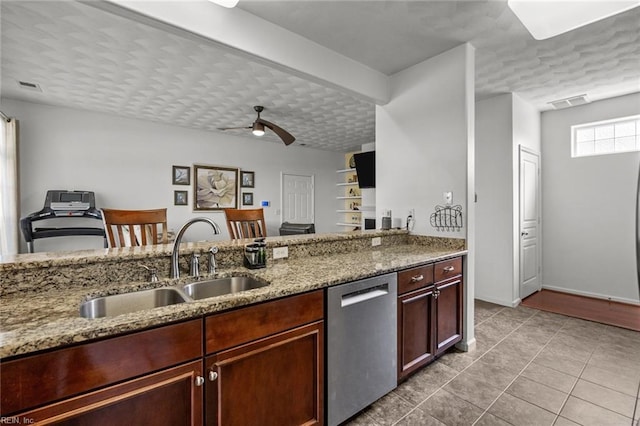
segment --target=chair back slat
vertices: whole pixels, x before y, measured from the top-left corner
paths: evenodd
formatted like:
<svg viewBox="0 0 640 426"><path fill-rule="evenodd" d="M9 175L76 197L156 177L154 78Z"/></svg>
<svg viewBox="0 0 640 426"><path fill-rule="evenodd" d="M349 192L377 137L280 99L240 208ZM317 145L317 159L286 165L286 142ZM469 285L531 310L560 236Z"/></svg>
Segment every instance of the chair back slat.
<svg viewBox="0 0 640 426"><path fill-rule="evenodd" d="M107 232L109 247L117 247L134 246L158 244L168 244L168 231L166 213L166 208L162 209L144 210L128 210L106 209L102 208L102 214L105 231ZM158 231L159 226L162 230L161 236Z"/></svg>
<svg viewBox="0 0 640 426"><path fill-rule="evenodd" d="M266 237L266 227L264 219L264 213L263 209L224 209L227 225L231 240L232 239L255 238Z"/></svg>

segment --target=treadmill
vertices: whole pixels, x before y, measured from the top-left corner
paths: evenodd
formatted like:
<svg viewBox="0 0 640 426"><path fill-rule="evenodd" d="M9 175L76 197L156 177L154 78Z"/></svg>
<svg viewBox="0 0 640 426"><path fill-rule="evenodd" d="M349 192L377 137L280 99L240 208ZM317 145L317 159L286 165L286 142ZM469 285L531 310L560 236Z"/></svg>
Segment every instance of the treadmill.
<svg viewBox="0 0 640 426"><path fill-rule="evenodd" d="M34 240L43 238L73 236L100 236L104 238L104 247L108 248L105 231L102 225L102 216L100 210L95 208L95 192L85 191L47 190L44 206L40 211L32 213L20 220L20 225L29 253L34 253ZM100 227L51 227L33 228L33 223L38 221L53 218L92 218L100 221Z"/></svg>

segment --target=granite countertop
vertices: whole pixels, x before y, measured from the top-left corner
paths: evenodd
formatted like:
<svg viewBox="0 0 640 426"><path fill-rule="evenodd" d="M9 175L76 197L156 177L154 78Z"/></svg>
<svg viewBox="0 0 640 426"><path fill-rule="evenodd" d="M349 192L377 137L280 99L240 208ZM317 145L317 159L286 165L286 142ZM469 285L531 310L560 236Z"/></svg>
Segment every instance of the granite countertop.
<svg viewBox="0 0 640 426"><path fill-rule="evenodd" d="M271 261L265 269L251 270L242 267L221 269L216 276L221 277L234 275L249 276L269 282L267 286L239 293L131 313L108 318L86 319L79 316L79 304L90 297L126 292L146 288L180 285L187 280L163 280L153 284L140 282L126 284L116 283L111 287L56 288L36 294L11 294L4 297L0 306L0 358L12 357L102 337L115 335L182 320L190 319L236 307L304 292L415 266L437 260L466 254L466 251L412 244L402 244L355 252Z"/></svg>

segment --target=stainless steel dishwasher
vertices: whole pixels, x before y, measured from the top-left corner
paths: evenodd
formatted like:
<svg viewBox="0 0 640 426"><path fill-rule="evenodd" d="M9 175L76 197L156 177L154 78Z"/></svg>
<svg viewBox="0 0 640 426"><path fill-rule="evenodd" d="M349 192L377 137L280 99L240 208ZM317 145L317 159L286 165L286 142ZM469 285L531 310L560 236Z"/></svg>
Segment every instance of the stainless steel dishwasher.
<svg viewBox="0 0 640 426"><path fill-rule="evenodd" d="M397 383L397 276L393 273L327 288L327 423L331 426L337 425L360 411L396 387Z"/></svg>

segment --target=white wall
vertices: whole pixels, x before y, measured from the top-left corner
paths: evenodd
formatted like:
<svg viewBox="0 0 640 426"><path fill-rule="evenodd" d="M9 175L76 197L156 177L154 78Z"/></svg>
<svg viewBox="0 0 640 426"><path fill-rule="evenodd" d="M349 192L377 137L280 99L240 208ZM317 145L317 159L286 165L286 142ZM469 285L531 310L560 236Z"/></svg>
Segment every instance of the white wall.
<svg viewBox="0 0 640 426"><path fill-rule="evenodd" d="M579 124L632 115L640 113L640 92L562 110L543 112L542 117L543 164L542 173L544 234L543 239L543 287L581 294L626 301L639 301L636 273L635 242L635 210L636 190L640 153L624 153L589 157L571 158L571 146L570 125Z"/></svg>
<svg viewBox="0 0 640 426"><path fill-rule="evenodd" d="M468 199L474 192L474 79L474 48L468 44L464 44L391 76L391 100L388 104L376 107L376 198L377 220L381 218L383 210L391 209L396 217L406 218L410 208L415 210L415 226L413 230L415 234L466 238L469 251L465 265L466 270L464 320L464 340L461 344L462 349L472 348L475 343L473 326L474 306L474 205L468 209ZM443 205L443 191L452 191L454 204L462 205L464 221L462 230L449 232L438 231L430 225L430 216L436 205Z"/></svg>
<svg viewBox="0 0 640 426"><path fill-rule="evenodd" d="M512 290L514 270L513 257L513 203L514 199L512 162L513 158L513 133L512 94L504 94L476 103L476 191L478 196L476 207L476 298L508 306L512 304L514 297Z"/></svg>
<svg viewBox="0 0 640 426"><path fill-rule="evenodd" d="M517 152L519 146L525 147L537 152L541 152L541 124L539 111L532 105L521 99L515 92L512 96L513 134L513 142L514 152Z"/></svg>
<svg viewBox="0 0 640 426"><path fill-rule="evenodd" d="M391 209L394 215L406 219L409 209L415 209L415 221L414 234L466 238L466 225L459 231L446 232L437 230L430 225L430 216L434 211L436 205L443 205L443 191L453 191L453 203L462 205L464 222L467 214L467 148L468 137L466 87L466 45L462 45L391 76L392 99L388 104L376 107L376 200L377 216L379 221L383 210Z"/></svg>
<svg viewBox="0 0 640 426"><path fill-rule="evenodd" d="M167 125L92 112L3 99L2 111L18 119L20 127L20 187L22 216L41 209L47 189L74 189L95 191L97 207L136 209L168 207L168 227L177 231L182 224L192 217L209 216L220 225L224 233L214 239L228 239L223 212L193 212L193 186L174 186L171 181L172 165L191 166L195 163L235 167L255 172L254 204L258 207L261 200L271 200L271 207L265 208L265 217L269 235L277 235L280 224L280 171L315 175L316 232L337 232L335 225L336 196L335 183L335 170L341 167L344 154L273 143L252 137L240 137ZM102 243L99 238L89 237L38 239L35 244L36 251L99 247ZM213 239L205 225L196 225L185 236L185 240ZM189 190L189 206L173 206L173 190ZM86 226L95 226L95 220L88 220ZM47 226L44 222L37 222L38 226Z"/></svg>
<svg viewBox="0 0 640 426"><path fill-rule="evenodd" d="M476 298L507 306L516 306L519 302L519 148L521 146L540 153L540 113L532 106L514 94L509 93L481 101L476 104L476 188L478 195L476 210L476 252Z"/></svg>

